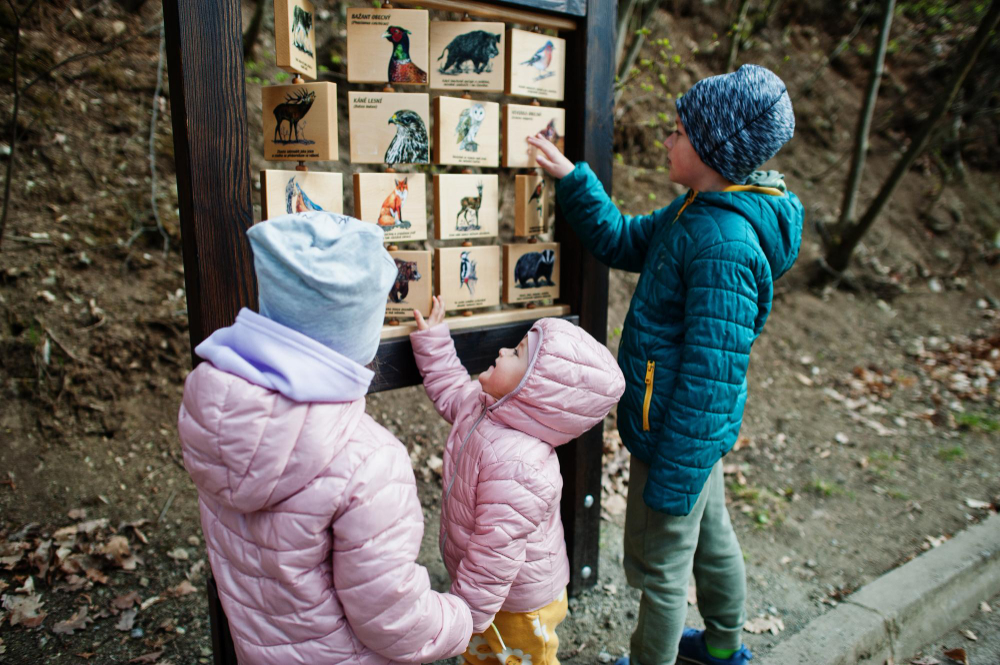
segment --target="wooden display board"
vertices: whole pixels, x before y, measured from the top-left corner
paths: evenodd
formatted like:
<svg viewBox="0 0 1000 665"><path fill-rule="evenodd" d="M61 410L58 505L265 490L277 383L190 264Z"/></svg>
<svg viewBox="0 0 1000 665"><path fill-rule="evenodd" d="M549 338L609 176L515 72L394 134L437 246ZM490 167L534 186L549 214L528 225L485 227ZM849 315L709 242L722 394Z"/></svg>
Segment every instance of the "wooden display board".
<svg viewBox="0 0 1000 665"><path fill-rule="evenodd" d="M446 248L436 248L435 253L435 292L444 297L446 311L469 310L495 306L500 303L500 247L493 245L485 246Z"/></svg>
<svg viewBox="0 0 1000 665"><path fill-rule="evenodd" d="M558 243L532 243L528 244L503 244L503 302L511 304L559 298L560 272L560 248Z"/></svg>
<svg viewBox="0 0 1000 665"><path fill-rule="evenodd" d="M430 162L429 111L429 95L420 93L353 92L349 92L350 153L352 163L425 164Z"/></svg>
<svg viewBox="0 0 1000 665"><path fill-rule="evenodd" d="M430 87L436 89L464 90L478 92L503 92L505 84L505 38L506 26L503 22L432 21L430 25L430 56L433 62L430 73Z"/></svg>
<svg viewBox="0 0 1000 665"><path fill-rule="evenodd" d="M510 95L557 101L563 101L565 94L566 44L564 39L539 33L515 29L510 29L508 33L506 78L505 93Z"/></svg>
<svg viewBox="0 0 1000 665"><path fill-rule="evenodd" d="M347 57L348 81L354 83L377 83L397 85L427 85L429 65L428 56L429 18L427 10L397 9L349 8L347 12Z"/></svg>
<svg viewBox="0 0 1000 665"><path fill-rule="evenodd" d="M497 236L499 223L499 177L494 174L440 174L434 176L434 200L435 238L440 240L465 239Z"/></svg>
<svg viewBox="0 0 1000 665"><path fill-rule="evenodd" d="M274 0L274 13L276 65L286 71L299 74L305 78L312 80L317 77L315 35L313 28L315 13L313 5L307 0Z"/></svg>
<svg viewBox="0 0 1000 665"><path fill-rule="evenodd" d="M448 97L436 97L434 101L434 141L433 146L434 162L438 164L483 167L495 167L499 165L500 131L500 105L494 102Z"/></svg>
<svg viewBox="0 0 1000 665"><path fill-rule="evenodd" d="M419 310L425 317L429 316L432 302L432 276L431 251L424 251L399 250L390 252L397 266L397 278L388 296L386 310L386 319L411 320L413 310Z"/></svg>
<svg viewBox="0 0 1000 665"><path fill-rule="evenodd" d="M402 242L423 240L427 239L426 175L410 173L355 173L353 177L355 217L364 221L378 224L385 232L385 242Z"/></svg>
<svg viewBox="0 0 1000 665"><path fill-rule="evenodd" d="M266 86L261 91L263 114L264 159L271 161L333 161L339 158L336 84L327 82Z"/></svg>
<svg viewBox="0 0 1000 665"><path fill-rule="evenodd" d="M343 214L343 177L342 173L292 171L280 170L262 170L260 174L262 207L262 221L288 214L318 210Z"/></svg>
<svg viewBox="0 0 1000 665"><path fill-rule="evenodd" d="M560 151L564 153L565 139L565 110L561 108L529 105L509 104L502 108L503 160L503 167L517 167L532 168L538 166L535 157L536 149L526 142L527 137L540 133L551 141Z"/></svg>
<svg viewBox="0 0 1000 665"><path fill-rule="evenodd" d="M516 237L530 237L548 232L548 204L550 183L544 176L536 175L515 175L515 216L514 233Z"/></svg>

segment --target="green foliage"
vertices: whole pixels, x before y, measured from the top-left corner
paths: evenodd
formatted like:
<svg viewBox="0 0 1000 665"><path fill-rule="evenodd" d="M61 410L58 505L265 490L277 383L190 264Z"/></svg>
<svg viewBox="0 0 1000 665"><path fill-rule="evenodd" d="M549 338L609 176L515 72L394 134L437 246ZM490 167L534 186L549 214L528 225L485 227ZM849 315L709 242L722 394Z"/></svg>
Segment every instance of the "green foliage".
<svg viewBox="0 0 1000 665"><path fill-rule="evenodd" d="M949 448L945 448L939 449L937 455L939 459L945 462L949 462L963 460L966 458L966 454L964 450L961 446L956 446Z"/></svg>
<svg viewBox="0 0 1000 665"><path fill-rule="evenodd" d="M290 79L290 73L283 71L278 71L274 77L276 82L280 84L285 82Z"/></svg>
<svg viewBox="0 0 1000 665"><path fill-rule="evenodd" d="M1000 432L1000 421L985 415L966 413L956 414L956 422L960 427L964 429L989 433Z"/></svg>
<svg viewBox="0 0 1000 665"><path fill-rule="evenodd" d="M805 491L825 497L830 497L843 495L847 494L846 490L837 483L823 479L815 478L805 486Z"/></svg>

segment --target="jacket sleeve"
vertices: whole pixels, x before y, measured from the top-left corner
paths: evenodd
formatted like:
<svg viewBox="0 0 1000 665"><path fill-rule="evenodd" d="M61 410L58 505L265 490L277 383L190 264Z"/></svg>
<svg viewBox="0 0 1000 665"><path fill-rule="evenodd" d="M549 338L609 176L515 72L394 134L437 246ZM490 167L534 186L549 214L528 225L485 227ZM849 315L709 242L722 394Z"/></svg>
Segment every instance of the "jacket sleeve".
<svg viewBox="0 0 1000 665"><path fill-rule="evenodd" d="M478 381L471 380L470 376L459 360L447 324L441 324L422 331L411 333L410 338L416 363L423 379L423 385L439 414L452 425L459 412L460 405L469 397L481 389Z"/></svg>
<svg viewBox="0 0 1000 665"><path fill-rule="evenodd" d="M684 336L673 392L665 397L664 433L673 438L671 462L663 456L664 446L660 446L651 466L644 497L648 505L656 505L654 484L664 488L676 482L676 463L695 471L695 484L688 489L696 498L716 461L726 453L725 442L733 439L731 415L736 409L738 401L745 398L745 384L751 348L756 336L755 325L760 309L758 300L759 290L754 268L763 259L746 243L739 241L725 241L698 250L685 267L683 279L685 285ZM703 468L706 448L711 451L712 462Z"/></svg>
<svg viewBox="0 0 1000 665"><path fill-rule="evenodd" d="M459 562L451 589L451 593L464 599L471 609L473 620L473 633L481 633L487 629L507 598L510 588L524 563L528 535L535 531L558 500L558 490L538 471L522 461L503 461L484 466L480 471L477 490L475 529L469 540L464 557Z"/></svg>
<svg viewBox="0 0 1000 665"><path fill-rule="evenodd" d="M610 199L601 183L586 162L579 162L571 173L562 178L556 185L556 199L567 220L588 250L604 263L613 268L636 272L642 269L658 216L662 215L662 210L646 216L635 216L623 215Z"/></svg>
<svg viewBox="0 0 1000 665"><path fill-rule="evenodd" d="M429 662L458 655L465 650L471 637L472 625L469 609L464 601L454 596L432 591L427 570L416 563L423 532L423 516L409 459L403 446L394 442L380 447L367 458L353 475L345 490L345 501L334 520L333 582L351 628L360 641L373 651L390 660L417 663Z"/></svg>

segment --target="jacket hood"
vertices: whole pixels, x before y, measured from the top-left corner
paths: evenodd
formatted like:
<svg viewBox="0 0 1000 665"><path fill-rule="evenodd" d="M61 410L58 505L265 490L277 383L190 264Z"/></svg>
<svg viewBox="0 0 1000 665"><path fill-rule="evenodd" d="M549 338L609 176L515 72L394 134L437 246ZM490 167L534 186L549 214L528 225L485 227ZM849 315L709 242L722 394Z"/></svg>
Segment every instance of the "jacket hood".
<svg viewBox="0 0 1000 665"><path fill-rule="evenodd" d="M506 426L524 432L556 447L571 441L601 422L620 398L626 386L623 375L611 352L580 327L561 319L546 318L538 320L531 329L539 339L524 377L516 389L498 401L483 392L491 419Z"/></svg>

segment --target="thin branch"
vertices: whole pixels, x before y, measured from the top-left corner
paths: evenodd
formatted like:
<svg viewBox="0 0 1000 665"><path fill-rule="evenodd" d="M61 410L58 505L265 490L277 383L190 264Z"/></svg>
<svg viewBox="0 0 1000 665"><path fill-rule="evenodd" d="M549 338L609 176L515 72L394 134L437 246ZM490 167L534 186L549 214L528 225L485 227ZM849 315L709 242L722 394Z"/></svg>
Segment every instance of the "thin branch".
<svg viewBox="0 0 1000 665"><path fill-rule="evenodd" d="M803 94L808 95L811 91L812 87L828 65L836 59L847 47L859 33L868 15L871 11L873 5L867 5L850 33L844 37L831 53L824 58L823 62L819 65L806 82L801 87L793 102Z"/></svg>

